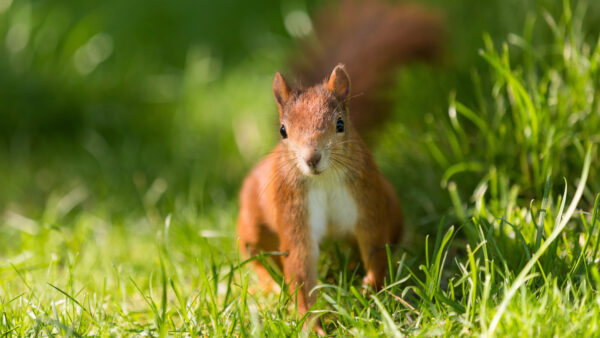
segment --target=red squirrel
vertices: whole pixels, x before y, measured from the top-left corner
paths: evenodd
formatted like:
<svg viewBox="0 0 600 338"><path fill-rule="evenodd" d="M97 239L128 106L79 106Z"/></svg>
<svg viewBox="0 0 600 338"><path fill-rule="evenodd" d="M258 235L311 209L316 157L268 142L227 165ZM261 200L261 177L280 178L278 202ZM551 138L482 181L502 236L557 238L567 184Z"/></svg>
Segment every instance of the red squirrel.
<svg viewBox="0 0 600 338"><path fill-rule="evenodd" d="M349 76L342 65L337 65L327 81L306 89L291 89L280 73L276 73L273 83L273 91L279 112L281 140L272 153L256 166L245 180L241 191L238 230L241 246L254 255L264 251L279 251L287 253L277 261L283 271L285 278L293 288L299 287L297 297L299 312L304 313L315 302L315 294L308 293L317 284L317 263L319 255L319 245L326 236L354 238L358 244L362 261L367 271L365 282L375 288L382 287L387 264L385 245L398 243L402 232L402 220L398 200L390 183L381 175L370 152L353 126L348 109L351 85ZM256 268L261 278L269 278L266 269L257 262Z"/></svg>
<svg viewBox="0 0 600 338"><path fill-rule="evenodd" d="M376 289L383 285L387 269L386 245L398 243L402 237L403 223L400 206L393 188L380 172L357 129L372 125L374 120L381 121L387 110L373 94L381 91L393 66L418 58L431 58L437 51L439 26L436 18L427 11L411 6L399 6L377 1L361 2L346 0L338 11L328 11L342 16L327 16L325 24L317 22L316 35L322 43L320 48L305 47L306 63L295 62L297 77L309 81L327 74L314 75L325 66L334 68L327 80L307 88L292 88L280 73L275 73L272 88L279 114L281 139L271 154L264 158L245 179L240 194L240 210L237 227L242 253L252 255L269 251L280 251L286 254L275 257L275 262L281 269L292 291L296 290L299 313L304 313L315 303L316 293L309 293L317 284L317 264L319 256L319 244L326 237L355 239L366 271L365 282ZM349 107L351 95L351 79L346 69L350 69L361 94ZM253 261L256 270L263 283L270 279L268 272L258 261ZM347 64L329 65L334 57Z"/></svg>

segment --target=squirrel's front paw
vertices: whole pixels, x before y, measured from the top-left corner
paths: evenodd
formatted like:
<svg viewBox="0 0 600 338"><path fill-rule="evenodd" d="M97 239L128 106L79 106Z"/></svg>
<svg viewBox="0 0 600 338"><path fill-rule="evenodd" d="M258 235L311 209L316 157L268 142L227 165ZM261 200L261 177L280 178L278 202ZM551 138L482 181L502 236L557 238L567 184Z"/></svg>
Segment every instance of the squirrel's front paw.
<svg viewBox="0 0 600 338"><path fill-rule="evenodd" d="M376 291L380 290L383 286L383 285L382 281L378 280L374 275L372 272L368 272L366 276L363 279L363 285L365 288L369 287L373 290Z"/></svg>
<svg viewBox="0 0 600 338"><path fill-rule="evenodd" d="M373 283L371 278L368 274L363 278L362 283L363 288L362 290L362 294L363 296L367 296L368 292L373 289L372 287Z"/></svg>
<svg viewBox="0 0 600 338"><path fill-rule="evenodd" d="M377 285L376 281L372 272L368 272L366 276L363 279L363 286L369 286L374 289L376 289L376 285Z"/></svg>

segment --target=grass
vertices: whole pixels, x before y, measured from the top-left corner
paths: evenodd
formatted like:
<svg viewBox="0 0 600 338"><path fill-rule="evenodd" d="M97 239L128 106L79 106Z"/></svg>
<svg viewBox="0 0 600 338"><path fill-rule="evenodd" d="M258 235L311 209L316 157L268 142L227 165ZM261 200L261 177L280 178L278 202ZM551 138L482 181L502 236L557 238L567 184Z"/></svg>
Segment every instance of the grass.
<svg viewBox="0 0 600 338"><path fill-rule="evenodd" d="M477 66L469 74L471 86L460 80L464 73L414 66L398 76L396 118L385 127L377 143L376 158L399 192L410 228L404 246L388 250L390 278L382 291L365 290L361 284L363 270L343 244L329 243L319 265L318 301L314 309L330 335L381 336L595 336L600 328L600 272L598 268L600 237L599 127L600 55L598 32L585 18L594 16L594 3L564 1L557 15L542 11L529 17L520 36L512 32L505 41L490 35L484 36ZM236 191L245 172L274 142L271 131L270 92L256 93L255 88L269 88L271 62L281 62L282 56L273 54L264 62L265 52L257 49L248 60L227 73L216 83L207 84L204 73L186 70L173 116L158 123L168 125L172 150L163 156L160 148L123 135L107 141L106 135L92 128L80 135L82 147L77 151L51 138L29 157L27 137L16 136L0 146L1 203L5 204L0 222L0 336L292 336L313 334L302 330L306 317L299 317L290 293L263 293L251 268L238 255L234 228L237 211ZM201 50L188 55L186 69L212 60ZM243 135L233 121L242 121L254 131ZM413 89L416 80L426 85ZM451 91L438 83L450 83ZM268 260L268 255L252 258Z"/></svg>

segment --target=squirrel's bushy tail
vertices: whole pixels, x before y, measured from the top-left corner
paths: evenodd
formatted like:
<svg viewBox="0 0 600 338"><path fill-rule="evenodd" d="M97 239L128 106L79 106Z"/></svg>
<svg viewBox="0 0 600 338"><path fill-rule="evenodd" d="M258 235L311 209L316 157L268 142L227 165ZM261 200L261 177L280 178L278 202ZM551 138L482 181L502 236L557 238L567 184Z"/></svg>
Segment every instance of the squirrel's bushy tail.
<svg viewBox="0 0 600 338"><path fill-rule="evenodd" d="M355 125L362 134L375 125L383 121L389 110L390 100L381 94L390 82L393 70L398 66L416 60L433 61L441 52L442 26L439 15L416 5L399 4L375 0L366 1L354 0L342 0L339 4L324 7L315 14L315 35L317 43L307 41L303 45L300 57L292 60L292 68L295 72L296 77L306 84L318 83L338 63L344 63L352 82L352 98L350 102L350 111Z"/></svg>

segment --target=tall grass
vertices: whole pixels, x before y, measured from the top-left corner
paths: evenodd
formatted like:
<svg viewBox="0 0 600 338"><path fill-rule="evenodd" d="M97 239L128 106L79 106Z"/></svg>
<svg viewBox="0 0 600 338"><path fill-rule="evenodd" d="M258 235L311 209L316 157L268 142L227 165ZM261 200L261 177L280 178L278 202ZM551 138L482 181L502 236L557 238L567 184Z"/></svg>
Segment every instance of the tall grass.
<svg viewBox="0 0 600 338"><path fill-rule="evenodd" d="M573 12L569 1L564 1L564 10L560 18L555 19L547 13L538 18L529 17L523 36L509 35L509 40L496 49L489 35L484 35L484 47L479 53L491 68L492 90L490 97L479 96L477 107L469 107L456 100L454 94L450 95L448 112L449 122L441 127L442 132L438 134L436 145L443 144L440 148L434 148L438 163L447 167L442 179L444 186L457 175L466 172L474 172L480 177L478 194L490 188L490 200L501 201L501 186L517 190L516 195L527 197L542 196L549 175L554 186L562 182L563 177L572 183L577 177L576 173L583 162L586 144L598 142L598 129L600 118L598 106L600 45L597 36L590 36L581 31L587 7L586 2L579 2ZM594 203L592 191L598 191L597 165L592 165L586 200L588 204ZM553 40L550 45L537 45L532 32L536 28L552 32ZM598 155L594 151L592 161L598 162ZM521 57L511 58L511 50Z"/></svg>

